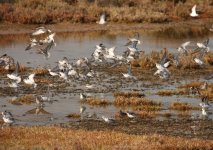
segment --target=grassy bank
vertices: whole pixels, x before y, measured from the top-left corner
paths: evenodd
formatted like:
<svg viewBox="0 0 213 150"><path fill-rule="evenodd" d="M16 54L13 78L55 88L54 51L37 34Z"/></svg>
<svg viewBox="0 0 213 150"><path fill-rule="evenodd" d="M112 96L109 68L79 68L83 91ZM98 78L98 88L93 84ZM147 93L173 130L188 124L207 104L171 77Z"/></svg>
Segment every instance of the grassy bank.
<svg viewBox="0 0 213 150"><path fill-rule="evenodd" d="M7 128L1 129L0 136L0 148L3 149L65 149L118 149L207 149L205 150L213 148L213 143L211 140L193 139L188 139L179 137L165 136L156 134L150 135L134 135L112 131L87 131L83 129L78 130L61 128L59 127L15 127L11 128Z"/></svg>
<svg viewBox="0 0 213 150"><path fill-rule="evenodd" d="M142 23L146 22L151 23L163 23L167 22L185 20L192 19L189 15L193 5L197 4L197 8L200 14L199 18L213 18L213 0L205 0L201 1L193 0L142 0L134 0L136 1L128 0L111 0L107 1L101 0L84 0L80 1L74 0L48 0L50 1L42 0L3 0L10 3L1 2L0 7L0 21L5 22L27 24L51 24L64 22L79 23L92 23L96 22L99 17L101 13L105 12L107 16L107 20L110 22L119 23Z"/></svg>

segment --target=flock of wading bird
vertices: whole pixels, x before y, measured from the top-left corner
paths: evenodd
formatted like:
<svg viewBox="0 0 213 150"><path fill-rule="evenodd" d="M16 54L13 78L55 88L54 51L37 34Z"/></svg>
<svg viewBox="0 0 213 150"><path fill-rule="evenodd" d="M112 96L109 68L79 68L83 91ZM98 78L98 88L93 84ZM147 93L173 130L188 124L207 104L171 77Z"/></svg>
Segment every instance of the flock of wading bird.
<svg viewBox="0 0 213 150"><path fill-rule="evenodd" d="M137 77L133 75L131 67L131 61L139 58L142 52L139 50L138 45L141 44L138 33L137 32L134 38L129 38L125 46L127 46L127 50L123 52L123 55L116 55L115 52L116 47L106 48L107 47L103 44L96 45L94 52L91 54L91 58L86 57L79 59L75 62L71 63L67 57L65 57L61 60L59 60L56 66L52 69L48 68L49 76L57 77L57 76L66 82L70 82L71 77L77 80L89 81L92 78L98 78L99 74L92 70L90 66L95 66L108 64L111 67L115 67L124 64L128 65L128 69L127 73L122 73L123 77L129 80L137 81ZM209 45L209 39L204 40L206 41L200 43L196 43L194 50L190 50L187 48L192 42L188 41L184 43L177 48L177 53L173 55L172 59L168 59L167 53L165 50L162 57L156 64L156 70L153 74L158 77L165 80L170 79L171 73L168 68L171 64L171 60L173 65L177 67L181 65L180 58L187 55L192 54L196 54L193 58L192 56L193 61L201 67L205 66L205 62L203 58L204 55L208 55L210 51ZM50 51L56 44L54 38L56 34L49 29L45 27L37 27L30 36L30 41L31 41L25 50L27 51L32 49L36 49L38 53L42 54L47 60L50 56ZM7 77L12 81L7 85L16 90L21 87L22 78L19 73L20 71L20 66L18 60L15 65L15 59L5 54L0 57L0 67L6 70L11 71L11 66L15 66L15 70L11 74L7 74ZM44 107L44 102L51 102L49 87L48 85L47 95L42 95L36 96L36 103L38 104L38 108ZM6 110L2 112L4 123L12 124L16 121L10 111ZM202 115L208 115L207 110L211 106L208 101L208 97L202 97L200 105L202 109ZM33 73L23 80L23 82L28 85L32 85L34 89L38 88L34 78L37 74ZM134 118L138 115L132 112L119 110L120 116L126 116L130 118ZM104 12L99 19L101 20L96 23L100 24L106 24L106 15ZM195 17L199 16L196 11L196 4L192 9L190 16ZM189 88L193 94L199 93L199 89L194 87ZM100 117L106 122L113 122L114 120L105 116ZM83 114L87 108L85 106L80 106L80 114ZM86 99L87 95L84 93L80 93L80 99ZM206 76L205 80L209 80L213 78L213 73ZM91 89L95 88L94 85L86 84L86 88ZM206 89L208 85L206 81L200 89Z"/></svg>

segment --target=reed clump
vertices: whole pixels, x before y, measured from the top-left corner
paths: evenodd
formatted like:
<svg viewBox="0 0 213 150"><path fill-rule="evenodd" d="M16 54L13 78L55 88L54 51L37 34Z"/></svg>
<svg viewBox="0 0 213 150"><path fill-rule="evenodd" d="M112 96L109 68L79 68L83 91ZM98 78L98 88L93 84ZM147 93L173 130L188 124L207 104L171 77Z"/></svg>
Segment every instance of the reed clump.
<svg viewBox="0 0 213 150"><path fill-rule="evenodd" d="M20 97L15 100L11 101L12 105L13 103L16 104L20 104L18 103L23 104L28 104L35 103L35 99L34 95L30 94L26 94L28 95L24 95Z"/></svg>
<svg viewBox="0 0 213 150"><path fill-rule="evenodd" d="M137 114L138 117L143 118L152 118L156 117L157 114L154 112L141 111L140 110Z"/></svg>
<svg viewBox="0 0 213 150"><path fill-rule="evenodd" d="M184 90L160 90L162 91L158 91L157 94L158 95L162 96L166 96L179 95L188 95L188 91Z"/></svg>
<svg viewBox="0 0 213 150"><path fill-rule="evenodd" d="M146 96L142 93L136 92L115 92L113 93L114 97L116 97L120 96L128 98L133 97L140 97L138 98Z"/></svg>
<svg viewBox="0 0 213 150"><path fill-rule="evenodd" d="M116 106L132 106L130 107L135 106L145 106L143 105L148 106L146 105L153 106L161 106L161 103L159 102L157 102L143 98L133 97L129 97L129 98L121 96L117 96L115 99L113 104Z"/></svg>
<svg viewBox="0 0 213 150"><path fill-rule="evenodd" d="M107 100L97 98L93 97L91 97L86 99L80 100L81 103L95 106L105 106L112 105L110 104L112 103Z"/></svg>
<svg viewBox="0 0 213 150"><path fill-rule="evenodd" d="M81 117L80 114L72 113L70 114L69 114L65 117L72 118L80 118Z"/></svg>
<svg viewBox="0 0 213 150"><path fill-rule="evenodd" d="M38 68L37 68L33 70L33 74L34 73L37 75L44 75L48 73L48 70L42 67Z"/></svg>
<svg viewBox="0 0 213 150"><path fill-rule="evenodd" d="M178 102L175 102L171 103L171 104L169 108L172 109L180 111L195 110L199 110L199 107L192 106L188 103Z"/></svg>
<svg viewBox="0 0 213 150"><path fill-rule="evenodd" d="M162 110L162 107L159 105L146 105L142 106L138 106L132 107L133 110L140 111L148 111L146 112L153 111L158 111Z"/></svg>

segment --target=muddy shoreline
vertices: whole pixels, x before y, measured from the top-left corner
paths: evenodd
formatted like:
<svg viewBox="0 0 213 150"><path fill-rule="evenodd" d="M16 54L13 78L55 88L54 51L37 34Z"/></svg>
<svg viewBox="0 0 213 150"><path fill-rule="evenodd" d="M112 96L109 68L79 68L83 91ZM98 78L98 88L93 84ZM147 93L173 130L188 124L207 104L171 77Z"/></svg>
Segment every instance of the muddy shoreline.
<svg viewBox="0 0 213 150"><path fill-rule="evenodd" d="M53 24L45 25L39 24L41 25L29 25L21 24L1 23L0 26L0 35L13 34L26 34L31 33L34 28L41 26L46 26L46 27L51 29L55 32L68 32L72 33L85 32L108 31L125 32L131 31L140 32L156 32L169 28L174 28L174 29L179 27L184 26L184 28L188 28L203 27L207 29L211 27L211 25L213 22L213 20L209 19L193 19L195 20L181 21L165 23L144 23L128 24L120 23L122 24L116 23L109 23L105 25L91 24L81 24L75 23L77 24L67 22L65 23Z"/></svg>

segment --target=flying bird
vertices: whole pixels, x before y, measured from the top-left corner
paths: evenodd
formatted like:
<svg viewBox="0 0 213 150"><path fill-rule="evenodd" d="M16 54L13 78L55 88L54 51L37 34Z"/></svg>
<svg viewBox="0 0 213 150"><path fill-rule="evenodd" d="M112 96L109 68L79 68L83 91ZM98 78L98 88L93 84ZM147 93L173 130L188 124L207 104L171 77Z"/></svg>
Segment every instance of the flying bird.
<svg viewBox="0 0 213 150"><path fill-rule="evenodd" d="M102 13L100 17L100 20L95 23L97 23L101 25L103 25L107 23L106 20L106 13Z"/></svg>
<svg viewBox="0 0 213 150"><path fill-rule="evenodd" d="M197 17L198 15L196 11L196 6L195 4L192 8L190 15L192 17Z"/></svg>

